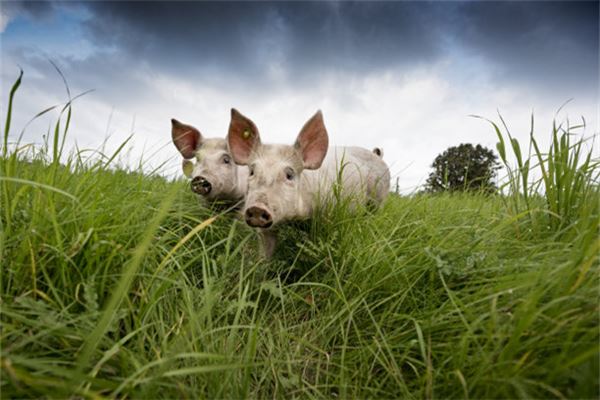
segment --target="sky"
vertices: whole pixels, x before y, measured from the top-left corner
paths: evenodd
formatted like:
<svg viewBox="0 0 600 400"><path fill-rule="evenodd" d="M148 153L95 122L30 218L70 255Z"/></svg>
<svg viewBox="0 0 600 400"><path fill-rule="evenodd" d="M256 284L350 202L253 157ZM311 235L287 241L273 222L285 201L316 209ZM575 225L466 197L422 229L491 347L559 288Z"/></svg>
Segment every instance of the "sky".
<svg viewBox="0 0 600 400"><path fill-rule="evenodd" d="M578 122L584 117L588 128L581 134L590 137L599 134L599 3L570 1L494 2L490 1L308 2L24 2L4 1L0 3L1 117L5 119L8 94L22 67L25 76L15 98L10 138L14 141L23 130L23 142L39 144L58 116L54 111L27 124L38 112L70 99L56 64L68 83L71 96L94 90L75 101L67 148L115 150L132 133L131 147L120 161L134 168L143 157L147 171L162 165L161 173L171 177L181 176L181 157L170 140L170 118L196 126L205 137L226 137L232 106L253 120L258 126L263 142L292 144L304 122L320 108L333 146L381 147L392 172L392 186L411 194L426 182L434 158L448 147L466 143L481 144L494 150L497 139L490 125L473 114L497 121L500 112L515 137L527 141L532 113L535 118L535 133L542 145L547 144L553 118Z"/></svg>

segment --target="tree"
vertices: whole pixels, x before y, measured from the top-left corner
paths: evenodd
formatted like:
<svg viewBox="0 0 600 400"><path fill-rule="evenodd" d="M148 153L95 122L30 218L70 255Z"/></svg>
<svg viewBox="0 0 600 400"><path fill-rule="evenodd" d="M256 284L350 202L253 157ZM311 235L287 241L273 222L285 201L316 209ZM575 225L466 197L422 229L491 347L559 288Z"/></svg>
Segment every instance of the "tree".
<svg viewBox="0 0 600 400"><path fill-rule="evenodd" d="M494 152L480 145L473 146L471 143L450 147L441 154L437 156L431 166L434 170L429 176L426 183L426 190L429 192L452 191L483 190L491 193L497 189L494 180L497 171L500 167L497 161L497 157Z"/></svg>

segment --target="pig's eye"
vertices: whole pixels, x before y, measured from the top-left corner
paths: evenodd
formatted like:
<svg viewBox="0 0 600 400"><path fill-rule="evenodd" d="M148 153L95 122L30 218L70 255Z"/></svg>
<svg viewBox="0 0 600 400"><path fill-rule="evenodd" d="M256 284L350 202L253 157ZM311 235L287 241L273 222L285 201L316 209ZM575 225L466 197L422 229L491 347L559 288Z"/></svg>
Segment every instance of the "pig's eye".
<svg viewBox="0 0 600 400"><path fill-rule="evenodd" d="M222 161L226 164L230 164L231 160L229 155L224 155Z"/></svg>
<svg viewBox="0 0 600 400"><path fill-rule="evenodd" d="M283 171L285 171L286 179L291 181L292 180L294 179L295 175L295 174L292 168L288 167Z"/></svg>
<svg viewBox="0 0 600 400"><path fill-rule="evenodd" d="M254 174L254 168L253 166L249 166L249 176L253 176Z"/></svg>

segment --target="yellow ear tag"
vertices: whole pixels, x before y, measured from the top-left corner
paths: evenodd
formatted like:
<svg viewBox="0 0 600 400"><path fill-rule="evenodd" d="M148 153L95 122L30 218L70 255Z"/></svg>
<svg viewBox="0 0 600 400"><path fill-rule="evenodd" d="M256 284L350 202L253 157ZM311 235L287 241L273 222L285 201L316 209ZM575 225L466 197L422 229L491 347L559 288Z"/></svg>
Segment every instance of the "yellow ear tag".
<svg viewBox="0 0 600 400"><path fill-rule="evenodd" d="M193 162L188 160L184 160L182 164L182 168L185 176L189 178L191 177L193 170L194 166Z"/></svg>
<svg viewBox="0 0 600 400"><path fill-rule="evenodd" d="M247 129L245 130L244 131L242 135L243 138L247 140L252 136L251 132Z"/></svg>

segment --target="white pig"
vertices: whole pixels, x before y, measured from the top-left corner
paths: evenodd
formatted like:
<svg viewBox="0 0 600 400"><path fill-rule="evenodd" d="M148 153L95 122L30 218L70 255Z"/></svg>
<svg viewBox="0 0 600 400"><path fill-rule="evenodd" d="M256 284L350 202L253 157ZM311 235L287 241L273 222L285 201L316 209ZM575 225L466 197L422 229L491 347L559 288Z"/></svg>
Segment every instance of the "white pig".
<svg viewBox="0 0 600 400"><path fill-rule="evenodd" d="M256 124L233 108L227 139L234 162L240 165L247 165L249 169L248 186L243 214L248 225L259 229L262 237L265 254L269 258L275 249L276 236L272 228L281 222L293 219L309 218L319 204L333 200L334 185L339 182L339 193L344 196L351 196L351 202L363 204L372 203L378 206L389 193L390 175L388 167L382 159L382 151L377 148L372 151L358 147L333 147L328 149L328 136L320 110L306 122L293 145L262 144Z"/></svg>
<svg viewBox="0 0 600 400"><path fill-rule="evenodd" d="M183 170L185 175L191 179L191 190L201 196L208 201L220 201L226 204L235 204L243 200L247 185L248 167L239 166L234 163L225 139L211 138L204 138L198 130L192 126L184 124L172 118L172 138L173 142L183 157Z"/></svg>

